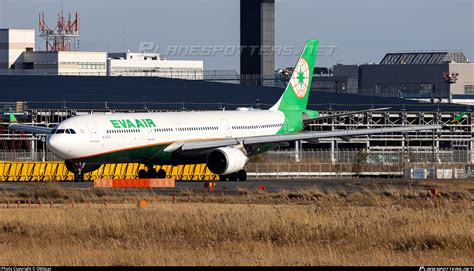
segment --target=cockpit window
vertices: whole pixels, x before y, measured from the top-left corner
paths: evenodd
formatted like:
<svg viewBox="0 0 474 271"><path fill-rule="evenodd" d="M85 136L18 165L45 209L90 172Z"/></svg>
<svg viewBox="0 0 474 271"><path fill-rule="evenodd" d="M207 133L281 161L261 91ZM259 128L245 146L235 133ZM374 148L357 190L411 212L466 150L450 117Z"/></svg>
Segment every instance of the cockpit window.
<svg viewBox="0 0 474 271"><path fill-rule="evenodd" d="M76 134L75 130L73 129L56 129L52 130L51 134Z"/></svg>

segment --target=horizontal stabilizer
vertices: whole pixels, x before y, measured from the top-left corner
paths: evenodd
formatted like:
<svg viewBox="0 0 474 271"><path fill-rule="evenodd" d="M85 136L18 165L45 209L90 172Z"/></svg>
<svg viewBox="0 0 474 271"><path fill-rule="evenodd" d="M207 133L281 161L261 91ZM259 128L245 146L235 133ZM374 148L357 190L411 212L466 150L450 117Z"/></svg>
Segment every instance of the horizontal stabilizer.
<svg viewBox="0 0 474 271"><path fill-rule="evenodd" d="M8 126L8 130L9 129L20 131L23 131L32 133L37 134L50 134L53 129L53 128L44 127L29 125L14 123L13 123Z"/></svg>

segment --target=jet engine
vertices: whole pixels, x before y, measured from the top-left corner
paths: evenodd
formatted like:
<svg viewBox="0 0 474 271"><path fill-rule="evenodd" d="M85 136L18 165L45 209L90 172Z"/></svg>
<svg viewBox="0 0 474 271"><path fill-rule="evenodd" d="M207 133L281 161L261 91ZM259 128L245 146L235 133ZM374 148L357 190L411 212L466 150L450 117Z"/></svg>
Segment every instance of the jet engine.
<svg viewBox="0 0 474 271"><path fill-rule="evenodd" d="M223 147L212 150L208 155L207 160L207 165L210 171L216 174L225 175L237 172L243 169L249 158L240 150L235 148Z"/></svg>

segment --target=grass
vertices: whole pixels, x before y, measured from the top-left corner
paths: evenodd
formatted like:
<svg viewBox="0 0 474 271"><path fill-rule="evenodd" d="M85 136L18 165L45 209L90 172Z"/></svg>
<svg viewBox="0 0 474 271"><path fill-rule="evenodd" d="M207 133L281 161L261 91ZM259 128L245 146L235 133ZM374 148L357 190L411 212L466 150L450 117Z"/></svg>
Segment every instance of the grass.
<svg viewBox="0 0 474 271"><path fill-rule="evenodd" d="M268 193L264 191L244 190L235 195L186 191L178 193L174 202L170 195L143 192L127 193L116 192L110 193L101 190L71 191L52 185L20 192L0 192L5 200L12 199L8 209L3 205L0 210L0 265L471 265L474 261L474 217L472 195L469 191L473 184L463 183L462 188L439 192L437 196L431 196L426 191L391 185L356 193L326 192L314 189L291 192ZM52 207L33 204L30 209L24 204L18 209L13 203L15 198L25 201L30 199L35 203L52 198L56 204ZM149 201L148 207L144 209L136 208L136 200L144 197ZM106 199L109 203L106 208L103 203Z"/></svg>

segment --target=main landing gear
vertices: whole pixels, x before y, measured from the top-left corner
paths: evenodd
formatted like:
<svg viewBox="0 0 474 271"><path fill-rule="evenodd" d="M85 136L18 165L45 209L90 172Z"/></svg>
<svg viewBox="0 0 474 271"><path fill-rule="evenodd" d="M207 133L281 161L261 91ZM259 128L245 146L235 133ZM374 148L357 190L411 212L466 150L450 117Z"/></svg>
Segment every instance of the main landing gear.
<svg viewBox="0 0 474 271"><path fill-rule="evenodd" d="M84 180L84 174L80 168L75 172L74 173L74 181L81 182L85 181Z"/></svg>
<svg viewBox="0 0 474 271"><path fill-rule="evenodd" d="M74 181L77 182L83 182L84 180L84 176L86 164L82 162L76 161L65 161L66 168L71 172L73 172L74 176Z"/></svg>
<svg viewBox="0 0 474 271"><path fill-rule="evenodd" d="M166 171L161 168L158 171L153 168L153 165L147 165L147 170L143 169L139 170L138 175L138 177L139 179L152 178L152 179L157 178L161 179L166 178Z"/></svg>
<svg viewBox="0 0 474 271"><path fill-rule="evenodd" d="M226 175L219 175L220 180L223 181L246 181L247 179L247 174L245 170L240 170L240 171Z"/></svg>

